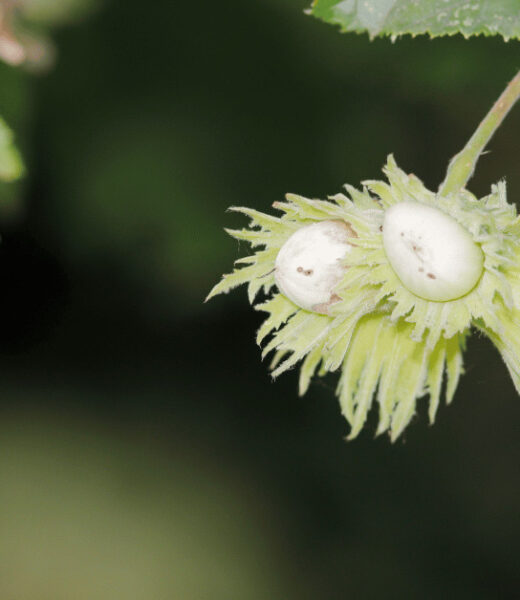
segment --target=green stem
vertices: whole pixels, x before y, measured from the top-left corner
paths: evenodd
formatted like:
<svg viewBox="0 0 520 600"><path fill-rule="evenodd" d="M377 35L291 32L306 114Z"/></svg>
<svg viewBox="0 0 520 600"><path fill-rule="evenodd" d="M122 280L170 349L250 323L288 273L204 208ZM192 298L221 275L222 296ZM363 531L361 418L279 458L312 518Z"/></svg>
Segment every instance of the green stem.
<svg viewBox="0 0 520 600"><path fill-rule="evenodd" d="M439 193L443 196L457 192L466 186L474 171L479 157L492 136L516 101L520 96L520 71L511 81L479 126L462 151L453 157L449 164L445 180L440 186Z"/></svg>

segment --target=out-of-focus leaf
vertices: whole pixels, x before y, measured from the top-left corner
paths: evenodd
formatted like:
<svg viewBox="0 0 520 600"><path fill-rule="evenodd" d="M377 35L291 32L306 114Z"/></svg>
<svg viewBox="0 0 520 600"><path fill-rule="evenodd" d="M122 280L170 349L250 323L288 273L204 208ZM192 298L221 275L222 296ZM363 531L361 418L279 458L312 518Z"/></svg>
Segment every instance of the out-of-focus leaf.
<svg viewBox="0 0 520 600"><path fill-rule="evenodd" d="M13 141L13 133L0 117L0 180L6 182L11 182L20 178L24 173L24 165L20 154Z"/></svg>
<svg viewBox="0 0 520 600"><path fill-rule="evenodd" d="M71 23L79 20L97 8L102 0L18 0L14 2L2 4L0 0L0 59L12 66L23 66L34 72L43 72L47 70L54 64L55 56L55 48L45 32L46 29Z"/></svg>
<svg viewBox="0 0 520 600"><path fill-rule="evenodd" d="M405 34L428 34L433 37L460 33L466 37L477 35L501 35L507 40L511 38L520 39L520 2L516 0L315 0L309 13L329 23L339 25L342 31L368 32L371 37L382 35L397 36Z"/></svg>
<svg viewBox="0 0 520 600"><path fill-rule="evenodd" d="M109 600L128 598L135 600L165 599L260 600L267 598L296 598L290 591L294 586L284 574L287 565L271 558L281 543L281 534L271 525L277 513L267 513L268 496L248 492L252 486L236 468L198 455L188 441L177 440L176 451L169 454L160 447L131 434L124 438L114 431L107 435L104 428L85 420L65 420L63 425L51 425L56 416L33 414L27 420L22 413L10 415L3 413L0 425L0 475L2 482L0 497L0 558L2 570L10 575L0 578L0 597L4 600L38 600L42 599ZM77 398L77 389L67 396ZM20 394L35 395L33 389Z"/></svg>
<svg viewBox="0 0 520 600"><path fill-rule="evenodd" d="M50 26L61 25L82 18L96 8L99 4L101 0L21 0L20 7L25 18L30 21L45 26Z"/></svg>

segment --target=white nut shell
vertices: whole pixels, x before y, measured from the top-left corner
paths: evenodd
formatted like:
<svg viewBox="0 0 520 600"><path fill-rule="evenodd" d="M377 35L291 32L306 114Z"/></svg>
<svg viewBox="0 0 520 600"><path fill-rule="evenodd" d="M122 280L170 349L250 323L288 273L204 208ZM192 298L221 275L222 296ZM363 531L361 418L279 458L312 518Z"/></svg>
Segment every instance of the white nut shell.
<svg viewBox="0 0 520 600"><path fill-rule="evenodd" d="M280 291L297 305L306 310L324 314L328 313L329 306L341 299L335 294L334 289L344 274L346 267L343 260L352 247L349 241L356 235L348 223L335 220L328 220L301 227L287 240L278 253L275 263L275 279Z"/></svg>
<svg viewBox="0 0 520 600"><path fill-rule="evenodd" d="M383 226L383 239L385 251L390 264L403 284L410 292L424 299L435 301L449 301L464 296L475 287L483 271L483 254L481 249L474 241L470 233L448 214L434 207L416 202L403 202L390 207L385 214Z"/></svg>

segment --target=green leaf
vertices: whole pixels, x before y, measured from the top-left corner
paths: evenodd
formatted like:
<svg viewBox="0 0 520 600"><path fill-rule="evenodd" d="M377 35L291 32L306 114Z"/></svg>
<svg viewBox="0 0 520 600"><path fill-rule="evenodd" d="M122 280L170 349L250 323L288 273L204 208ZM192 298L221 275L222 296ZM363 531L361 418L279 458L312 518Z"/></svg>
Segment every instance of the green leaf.
<svg viewBox="0 0 520 600"><path fill-rule="evenodd" d="M371 38L380 35L386 35L394 37L405 34L428 34L433 37L460 33L466 37L474 35L501 35L507 40L511 38L520 39L520 4L518 0L314 0L310 13L326 22L340 26L342 31L368 32Z"/></svg>
<svg viewBox="0 0 520 600"><path fill-rule="evenodd" d="M0 117L0 180L6 182L11 182L20 178L24 172L23 162L19 153L13 142L13 135L11 131L2 119Z"/></svg>

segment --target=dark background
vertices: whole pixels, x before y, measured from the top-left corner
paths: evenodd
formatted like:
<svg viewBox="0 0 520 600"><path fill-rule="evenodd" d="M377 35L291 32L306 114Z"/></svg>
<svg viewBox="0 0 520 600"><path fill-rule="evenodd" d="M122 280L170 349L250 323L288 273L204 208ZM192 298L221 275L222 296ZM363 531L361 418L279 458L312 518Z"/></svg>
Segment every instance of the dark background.
<svg viewBox="0 0 520 600"><path fill-rule="evenodd" d="M90 18L52 32L59 56L53 71L39 77L1 64L0 112L16 130L30 174L2 210L0 260L0 593L2 600L136 599L218 600L348 598L516 598L519 590L520 404L501 359L486 339L473 336L466 355L466 372L452 406L441 406L435 426L428 426L425 401L401 440L392 445L386 437L374 439L374 420L355 442L344 442L347 429L334 395L335 377L314 383L304 398L297 398L296 370L272 383L253 336L263 317L249 307L244 289L202 304L207 291L246 249L226 236L222 227L242 225L241 216L224 213L229 205L246 205L265 211L288 190L319 198L339 191L343 183L378 177L387 154L393 151L400 166L436 189L450 158L464 143L520 64L520 45L497 38L368 40L367 36L345 35L303 14L308 0L241 0L185 2L106 1ZM515 109L491 143L469 188L483 195L496 180L506 177L511 201L520 194L519 152L520 108Z"/></svg>

